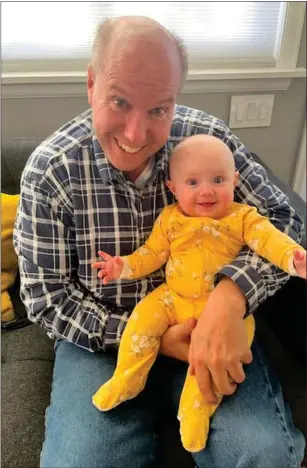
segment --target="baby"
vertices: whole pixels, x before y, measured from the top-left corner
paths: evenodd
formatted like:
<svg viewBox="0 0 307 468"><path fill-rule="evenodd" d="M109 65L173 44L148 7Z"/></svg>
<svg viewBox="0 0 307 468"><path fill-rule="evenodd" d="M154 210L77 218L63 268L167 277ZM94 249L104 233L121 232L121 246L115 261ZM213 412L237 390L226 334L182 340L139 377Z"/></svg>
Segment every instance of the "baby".
<svg viewBox="0 0 307 468"><path fill-rule="evenodd" d="M137 395L143 390L150 370L158 353L162 336L169 326L183 322L192 317L198 319L205 307L208 296L214 288L214 277L225 265L232 262L245 244L263 257L290 274L306 278L306 251L290 238L275 228L266 218L261 216L254 207L234 202L234 191L238 178L232 153L223 141L208 135L195 135L179 143L173 152L169 163L170 179L166 183L178 202L165 208L155 222L153 230L146 243L129 256L113 257L102 251L98 254L105 260L94 263L91 267L100 269L98 276L104 284L117 279L134 279L148 274L160 268L166 263L166 282L149 294L135 307L121 339L116 370L112 378L101 387L93 397L93 403L99 410L106 411ZM222 399L219 395L217 405L207 404L197 385L196 377L188 372L181 396L178 414L182 443L187 451L196 452L205 447L209 429L209 420ZM252 314L244 320L250 347L254 336L254 320Z"/></svg>

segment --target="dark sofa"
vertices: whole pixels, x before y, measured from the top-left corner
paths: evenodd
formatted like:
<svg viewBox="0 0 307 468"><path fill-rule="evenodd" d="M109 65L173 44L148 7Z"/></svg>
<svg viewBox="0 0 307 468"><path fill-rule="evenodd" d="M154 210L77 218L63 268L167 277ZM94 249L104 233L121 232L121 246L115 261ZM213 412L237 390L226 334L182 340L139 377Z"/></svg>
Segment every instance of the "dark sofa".
<svg viewBox="0 0 307 468"><path fill-rule="evenodd" d="M19 281L17 277L15 285L10 290L18 320L2 330L2 403L1 408L2 416L1 465L5 468L19 467L26 468L34 468L39 466L39 457L44 435L44 412L49 403L54 356L53 349L53 341L47 337L45 331L37 326L29 323L25 316L25 310L19 298ZM268 356L281 380L285 397L291 407L295 423L306 436L306 417L305 382L306 356L306 297L305 282L296 278L292 278L275 296L268 299L256 312L257 333L263 343ZM11 193L19 193L20 176L25 163L33 149L38 145L39 141L35 140L2 141L2 155L1 174L2 192ZM193 466L191 458L181 447L178 439L177 430L173 423L165 421L158 430L161 435L163 455L163 468L187 468ZM306 206L302 199L292 191L290 187L280 181L267 169L271 180L289 196L293 205L306 218ZM302 244L306 247L305 237Z"/></svg>

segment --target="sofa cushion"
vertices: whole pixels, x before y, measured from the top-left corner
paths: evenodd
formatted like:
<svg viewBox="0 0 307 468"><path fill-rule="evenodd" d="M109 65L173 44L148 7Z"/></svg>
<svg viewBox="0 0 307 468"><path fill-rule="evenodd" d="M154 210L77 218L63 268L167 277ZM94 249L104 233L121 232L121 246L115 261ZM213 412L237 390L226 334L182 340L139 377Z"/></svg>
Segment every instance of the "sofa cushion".
<svg viewBox="0 0 307 468"><path fill-rule="evenodd" d="M2 375L1 394L2 398L1 413L1 428L2 432L1 439L1 465L8 468L17 467L23 468L28 467L39 467L39 457L42 446L44 434L44 416L46 408L49 403L51 379L53 366L52 362L30 360L26 361L22 360L2 363Z"/></svg>
<svg viewBox="0 0 307 468"><path fill-rule="evenodd" d="M45 361L53 363L54 359L54 341L48 337L45 330L34 324L15 330L2 332L1 349L1 364L25 361Z"/></svg>
<svg viewBox="0 0 307 468"><path fill-rule="evenodd" d="M12 303L8 292L8 288L13 285L16 276L18 265L17 255L16 254L13 247L13 231L17 208L19 200L19 195L10 195L3 193L1 195L1 228L2 226L1 235L1 322L7 322L14 319L14 312Z"/></svg>
<svg viewBox="0 0 307 468"><path fill-rule="evenodd" d="M9 468L39 467L39 458L44 436L44 418L46 408L49 404L54 355L53 350L54 342L46 336L46 331L33 324L21 329L2 333L1 348L2 346L1 395L2 400L1 409L1 466Z"/></svg>

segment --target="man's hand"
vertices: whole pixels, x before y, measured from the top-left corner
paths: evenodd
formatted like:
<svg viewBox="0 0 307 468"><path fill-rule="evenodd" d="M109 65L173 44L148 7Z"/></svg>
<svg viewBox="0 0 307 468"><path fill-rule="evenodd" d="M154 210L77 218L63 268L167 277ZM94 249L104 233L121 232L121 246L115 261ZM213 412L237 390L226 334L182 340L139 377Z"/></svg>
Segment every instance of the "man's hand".
<svg viewBox="0 0 307 468"><path fill-rule="evenodd" d="M243 319L246 308L246 299L237 285L228 278L224 278L216 287L209 296L205 309L200 317L196 326L192 333L189 355L190 373L195 374L200 390L209 404L218 404L218 398L216 394L231 395L236 390L237 384L243 382L245 378L245 374L243 370L243 363L248 364L252 361L252 354L248 344L246 328Z"/></svg>
<svg viewBox="0 0 307 468"><path fill-rule="evenodd" d="M162 337L160 352L165 355L183 361L188 362L188 358L190 342L191 334L196 325L197 321L192 318L181 324L177 324L170 327L166 331Z"/></svg>
<svg viewBox="0 0 307 468"><path fill-rule="evenodd" d="M119 278L123 269L124 263L120 256L116 256L112 257L112 256L102 251L98 251L98 255L104 259L104 261L97 262L91 265L91 268L95 268L99 269L98 278L102 279L102 284L107 285L111 281Z"/></svg>

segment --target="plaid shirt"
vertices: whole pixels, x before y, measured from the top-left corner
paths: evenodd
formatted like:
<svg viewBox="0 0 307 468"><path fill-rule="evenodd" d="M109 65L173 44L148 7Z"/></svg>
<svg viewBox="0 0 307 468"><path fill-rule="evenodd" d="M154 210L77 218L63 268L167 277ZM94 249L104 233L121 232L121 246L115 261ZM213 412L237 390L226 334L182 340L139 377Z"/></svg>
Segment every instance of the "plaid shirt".
<svg viewBox="0 0 307 468"><path fill-rule="evenodd" d="M232 150L240 177L234 200L256 206L261 214L269 217L275 226L296 240L300 240L303 224L298 214L289 206L287 197L268 181L265 170L253 160L247 149L222 121L201 111L182 106L176 106L169 138L164 147L153 156L154 164L149 164L136 184L128 180L108 162L95 136L90 109L65 125L43 142L32 154L22 175L20 203L14 233L14 245L18 255L21 278L21 294L30 320L43 326L54 338L62 338L91 351L104 350L118 344L128 318L135 305L147 294L163 282L164 276L163 269L137 280L119 280L104 287L97 278L97 271L91 269L91 264L97 260L97 251L101 249L112 255L127 255L140 246L149 236L155 220L165 206L175 200L164 184L168 174L168 161L171 151L181 139L197 133L207 133L222 139ZM248 300L248 313L253 312L269 295L273 295L288 279L288 275L245 247L233 263L224 267L216 278L216 283L222 275L226 275L239 285Z"/></svg>

